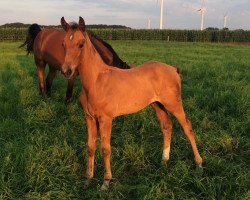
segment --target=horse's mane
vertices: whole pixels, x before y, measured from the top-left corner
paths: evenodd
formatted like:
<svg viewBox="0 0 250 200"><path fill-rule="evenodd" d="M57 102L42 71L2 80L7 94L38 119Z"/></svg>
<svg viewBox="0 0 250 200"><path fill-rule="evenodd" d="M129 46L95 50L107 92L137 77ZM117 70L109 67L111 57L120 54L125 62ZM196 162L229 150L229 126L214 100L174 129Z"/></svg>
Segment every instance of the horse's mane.
<svg viewBox="0 0 250 200"><path fill-rule="evenodd" d="M89 36L90 40L100 55L104 61L105 62L107 62L108 58L107 57L101 49L96 43L96 39L97 40L103 44L112 54L113 56L113 60L112 65L123 69L129 69L130 67L127 63L121 60L120 58L114 50L111 45L106 42L97 36L92 32L91 31L87 31L87 32Z"/></svg>
<svg viewBox="0 0 250 200"><path fill-rule="evenodd" d="M97 36L92 32L91 31L87 31L88 34L91 42L94 46L105 63L110 65L111 64L114 66L125 69L129 69L131 67L127 65L126 62L122 61L115 51L114 50L111 45L106 42ZM106 54L104 52L101 47L98 46L96 41L98 41L102 43L112 54L113 55L112 62L110 62L110 58L108 58ZM75 30L78 28L78 24L75 22L70 22L69 24L71 29L74 30Z"/></svg>

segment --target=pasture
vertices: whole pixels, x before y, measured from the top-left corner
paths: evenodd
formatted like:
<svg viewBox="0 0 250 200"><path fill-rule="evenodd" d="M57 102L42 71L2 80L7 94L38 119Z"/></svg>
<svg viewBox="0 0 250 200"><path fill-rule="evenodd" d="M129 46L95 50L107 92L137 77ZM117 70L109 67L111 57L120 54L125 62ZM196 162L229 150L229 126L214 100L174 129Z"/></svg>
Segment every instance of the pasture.
<svg viewBox="0 0 250 200"><path fill-rule="evenodd" d="M202 175L197 171L191 147L180 127L176 120L172 117L174 125L171 144L170 159L165 167L160 164L162 153L162 145L163 141L160 128L153 109L148 107L138 113L116 118L113 123L111 143L112 147L111 163L113 178L108 192L99 192L103 179L104 169L100 148L96 151L94 180L87 190L83 190L84 177L86 166L86 145L87 137L85 117L78 99L81 88L79 77L74 88L73 101L68 105L64 105L64 97L67 83L58 72L52 87L51 97L44 103L41 99L35 65L32 56L26 56L24 49L17 49L21 42L0 42L0 65L0 199L155 199L250 199L250 167L249 163L250 153L250 122L249 118L250 90L250 46L203 43L183 43L159 41L125 41L109 41L120 57L128 63L138 65L149 60L157 60L179 67L182 75L182 94L185 111L192 124L197 137L197 144L204 162L204 171Z"/></svg>

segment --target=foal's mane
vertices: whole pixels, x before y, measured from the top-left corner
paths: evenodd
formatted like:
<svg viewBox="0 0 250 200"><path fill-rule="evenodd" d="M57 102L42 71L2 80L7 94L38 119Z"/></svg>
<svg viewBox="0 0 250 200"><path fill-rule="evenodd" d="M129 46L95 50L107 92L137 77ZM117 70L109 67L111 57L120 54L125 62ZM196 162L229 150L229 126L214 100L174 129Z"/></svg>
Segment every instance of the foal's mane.
<svg viewBox="0 0 250 200"><path fill-rule="evenodd" d="M74 22L70 22L69 24L70 28L71 29L75 31L75 29L76 31L78 27L78 23Z"/></svg>
<svg viewBox="0 0 250 200"><path fill-rule="evenodd" d="M111 53L113 57L112 59L112 63L109 63L116 67L124 69L129 69L130 67L126 62L122 61L115 51L114 50L111 45L106 42L97 36L92 32L91 31L87 31L87 33L89 37L91 42L103 60L107 65L110 60L110 59L105 53L103 49L99 46L98 47L97 41L101 42ZM70 22L69 24L71 29L74 31L78 29L79 25L75 22Z"/></svg>
<svg viewBox="0 0 250 200"><path fill-rule="evenodd" d="M92 32L91 31L87 31L87 32L89 36L90 40L104 61L106 62L108 59L107 57L101 49L96 43L96 39L97 40L100 42L112 53L113 57L113 61L112 65L123 69L129 69L130 67L126 62L122 61L115 51L114 50L111 45L106 42L97 36Z"/></svg>

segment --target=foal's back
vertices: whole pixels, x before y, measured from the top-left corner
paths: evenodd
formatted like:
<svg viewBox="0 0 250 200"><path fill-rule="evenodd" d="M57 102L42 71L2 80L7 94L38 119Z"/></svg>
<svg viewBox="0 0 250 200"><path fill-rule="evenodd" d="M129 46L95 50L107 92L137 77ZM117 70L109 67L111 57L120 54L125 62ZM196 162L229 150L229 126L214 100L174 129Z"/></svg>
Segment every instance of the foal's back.
<svg viewBox="0 0 250 200"><path fill-rule="evenodd" d="M91 100L93 105L101 108L114 117L115 116L137 112L153 102L160 102L168 98L175 97L180 95L181 83L180 77L176 68L160 62L150 61L152 62L147 62L142 65L138 67L126 70L119 69L115 68L109 68L104 71L99 75L97 80L94 85L95 89L91 90L89 95L95 98L91 98Z"/></svg>
<svg viewBox="0 0 250 200"><path fill-rule="evenodd" d="M118 69L114 68L110 68L111 72L112 72L110 78L115 79L110 82L117 80L120 86L120 84L124 84L124 86L128 85L132 85L133 87L136 85L155 84L156 84L156 87L161 87L161 84L167 85L172 86L170 85L175 85L176 83L180 84L180 77L179 72L177 68L160 62L154 61L149 61L135 68L132 68L128 70Z"/></svg>

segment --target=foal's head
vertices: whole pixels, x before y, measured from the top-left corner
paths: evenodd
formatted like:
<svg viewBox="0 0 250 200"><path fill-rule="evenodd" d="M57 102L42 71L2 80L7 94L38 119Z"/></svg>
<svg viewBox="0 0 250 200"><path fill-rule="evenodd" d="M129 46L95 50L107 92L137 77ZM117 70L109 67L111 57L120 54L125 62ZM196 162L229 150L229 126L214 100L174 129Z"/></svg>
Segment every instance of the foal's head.
<svg viewBox="0 0 250 200"><path fill-rule="evenodd" d="M70 26L65 20L63 16L61 19L61 24L64 30L66 31L66 35L64 39L62 44L65 49L65 59L64 63L62 67L62 72L66 79L70 79L74 77L78 74L78 70L77 69L79 65L81 60L81 56L85 42L85 37L87 33L85 31L85 23L82 17L79 17L79 25L73 24L75 25Z"/></svg>

